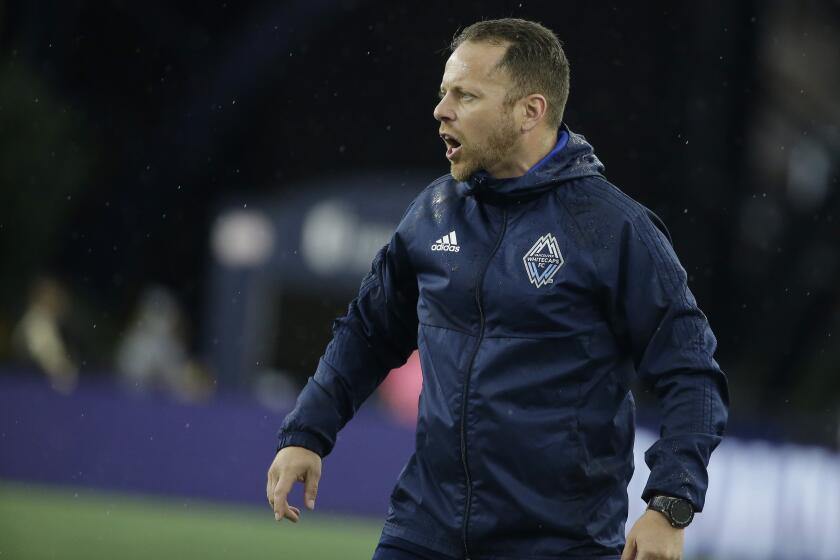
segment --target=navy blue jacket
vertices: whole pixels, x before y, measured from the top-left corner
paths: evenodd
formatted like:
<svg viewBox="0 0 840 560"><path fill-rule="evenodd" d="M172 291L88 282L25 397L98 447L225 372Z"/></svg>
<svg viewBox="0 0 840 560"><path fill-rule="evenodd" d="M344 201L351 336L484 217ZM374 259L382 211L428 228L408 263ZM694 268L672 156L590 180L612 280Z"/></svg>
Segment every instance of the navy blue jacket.
<svg viewBox="0 0 840 560"><path fill-rule="evenodd" d="M703 506L710 454L720 441L726 423L728 398L726 378L713 357L717 342L686 284L686 277L660 219L605 180L602 165L584 138L562 127L556 148L523 177L498 180L480 173L461 183L447 175L430 184L410 205L388 245L379 252L346 316L334 322L334 337L279 433L279 446L300 445L325 456L332 450L337 434L392 368L398 367L418 347L423 372L415 450L394 488L383 535L408 541L444 555L477 559L617 558L623 547L628 504L627 488L633 469L635 406L629 386L636 373L654 389L662 414L661 438L644 456L652 472L642 498L659 493L689 499L698 512Z"/></svg>

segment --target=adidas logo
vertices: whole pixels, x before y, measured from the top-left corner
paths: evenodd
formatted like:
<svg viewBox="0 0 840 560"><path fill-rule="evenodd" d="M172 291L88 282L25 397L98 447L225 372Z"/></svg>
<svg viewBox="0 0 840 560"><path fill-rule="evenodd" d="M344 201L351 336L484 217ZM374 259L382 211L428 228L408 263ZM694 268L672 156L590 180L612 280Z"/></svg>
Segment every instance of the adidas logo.
<svg viewBox="0 0 840 560"><path fill-rule="evenodd" d="M448 234L437 240L431 247L431 251L440 251L459 252L460 248L458 244L455 231L453 230Z"/></svg>

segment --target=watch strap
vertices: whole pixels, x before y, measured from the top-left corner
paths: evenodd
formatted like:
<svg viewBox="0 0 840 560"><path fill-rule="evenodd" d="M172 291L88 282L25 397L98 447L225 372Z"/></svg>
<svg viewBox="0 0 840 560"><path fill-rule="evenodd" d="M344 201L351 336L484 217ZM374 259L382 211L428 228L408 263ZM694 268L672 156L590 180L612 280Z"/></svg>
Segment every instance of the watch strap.
<svg viewBox="0 0 840 560"><path fill-rule="evenodd" d="M660 512L666 517L671 525L676 528L683 528L689 525L693 519L694 515L693 510L693 506L685 499L661 495L658 495L651 498L648 504L648 509ZM689 513L688 518L675 519L671 509L676 505L681 505L688 509Z"/></svg>

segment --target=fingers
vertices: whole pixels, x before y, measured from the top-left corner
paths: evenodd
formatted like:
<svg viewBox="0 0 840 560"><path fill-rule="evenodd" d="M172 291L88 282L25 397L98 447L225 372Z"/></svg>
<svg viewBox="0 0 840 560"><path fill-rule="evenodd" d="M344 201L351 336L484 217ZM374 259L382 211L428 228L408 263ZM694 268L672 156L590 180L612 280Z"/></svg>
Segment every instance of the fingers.
<svg viewBox="0 0 840 560"><path fill-rule="evenodd" d="M300 514L294 514L288 505L287 498L293 484L294 478L281 473L273 489L270 500L275 514L275 520L279 520L285 517L296 522Z"/></svg>
<svg viewBox="0 0 840 560"><path fill-rule="evenodd" d="M306 507L310 510L314 510L315 506L315 502L317 495L320 476L320 472L314 469L310 469L307 474L305 482L305 501Z"/></svg>
<svg viewBox="0 0 840 560"><path fill-rule="evenodd" d="M294 523L298 522L300 518L300 510L293 506L288 505L288 502L286 505L286 513L284 517Z"/></svg>
<svg viewBox="0 0 840 560"><path fill-rule="evenodd" d="M621 560L634 560L636 557L636 544L635 539L631 537L627 542L622 553Z"/></svg>
<svg viewBox="0 0 840 560"><path fill-rule="evenodd" d="M290 492L293 482L291 478L281 475L278 480L269 498L269 502L274 510L275 516L275 520L279 521L285 518L295 523L299 522L300 516L300 509L289 504L287 500L288 493Z"/></svg>
<svg viewBox="0 0 840 560"><path fill-rule="evenodd" d="M269 505L273 510L273 489L276 482L273 478L271 471L269 471L267 483L266 488L266 495Z"/></svg>

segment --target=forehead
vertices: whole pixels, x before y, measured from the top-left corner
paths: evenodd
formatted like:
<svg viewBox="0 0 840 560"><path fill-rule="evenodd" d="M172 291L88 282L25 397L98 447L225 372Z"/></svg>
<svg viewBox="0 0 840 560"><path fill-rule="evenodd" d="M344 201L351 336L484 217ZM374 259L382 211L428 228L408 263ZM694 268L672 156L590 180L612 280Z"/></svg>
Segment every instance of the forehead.
<svg viewBox="0 0 840 560"><path fill-rule="evenodd" d="M507 86L509 82L507 72L497 66L506 52L507 44L500 45L483 42L467 42L461 44L450 56L446 63L441 86L446 88L466 84Z"/></svg>

